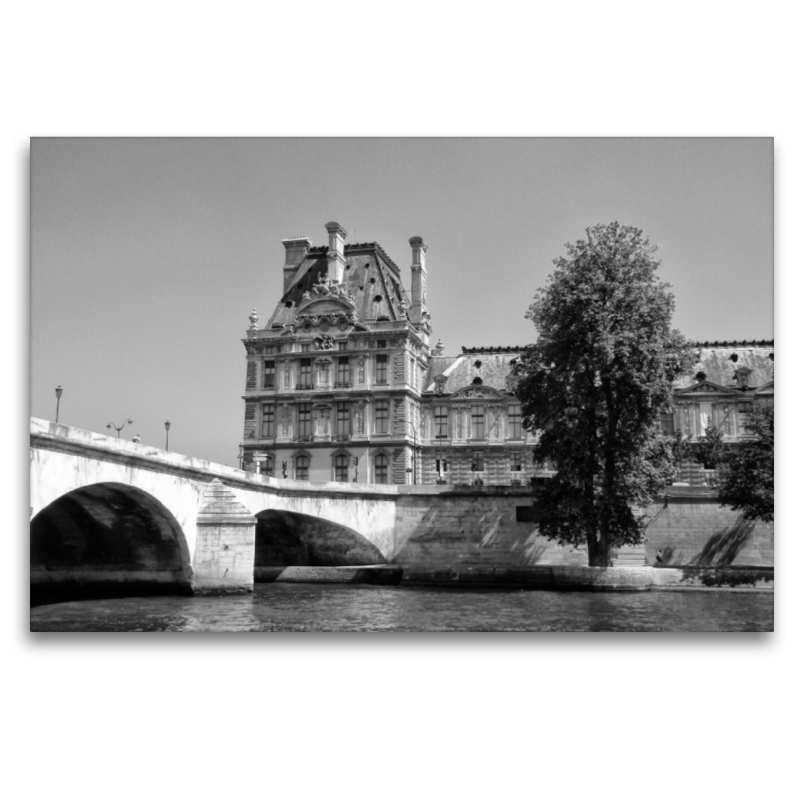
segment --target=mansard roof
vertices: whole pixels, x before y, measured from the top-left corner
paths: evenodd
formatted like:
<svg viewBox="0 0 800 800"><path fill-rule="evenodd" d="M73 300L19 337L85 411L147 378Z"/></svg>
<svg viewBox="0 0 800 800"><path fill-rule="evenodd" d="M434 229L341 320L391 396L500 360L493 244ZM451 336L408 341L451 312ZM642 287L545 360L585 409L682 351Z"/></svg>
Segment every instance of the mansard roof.
<svg viewBox="0 0 800 800"><path fill-rule="evenodd" d="M774 343L767 340L755 342L715 342L710 345L694 343L696 360L692 368L674 382L676 393L712 392L717 394L738 393L742 391L736 386L735 371L743 367L749 369L748 382L750 390L759 387L758 392L769 393L774 374ZM451 395L463 387L473 385L474 378L480 378L483 385L508 393L513 391L511 374L515 363L525 348L508 346L463 348L460 356L435 355L431 358L424 391ZM695 376L700 372L706 373L704 380L699 382Z"/></svg>
<svg viewBox="0 0 800 800"><path fill-rule="evenodd" d="M377 242L344 245L345 268L342 286L352 296L348 304L353 306L360 322L383 319L393 321L399 319L401 314L401 301L410 306L408 295L402 284L399 269ZM294 276L291 284L278 303L265 328L277 328L294 323L298 307L303 301L303 295L328 274L327 246L310 247Z"/></svg>
<svg viewBox="0 0 800 800"><path fill-rule="evenodd" d="M433 356L425 384L425 391L452 394L465 387L482 386L505 393L509 392L509 379L514 363L518 357L520 349L510 349L500 353L497 348L473 348L468 350L464 348L462 355L454 357ZM477 378L481 383L475 384ZM437 389L437 383L441 384Z"/></svg>
<svg viewBox="0 0 800 800"><path fill-rule="evenodd" d="M696 360L692 368L676 380L676 389L683 389L696 383L695 375L699 372L705 373L706 381L736 390L735 370L744 367L752 370L748 376L748 383L751 388L763 385L774 378L774 343L770 341L761 342L720 342L693 344Z"/></svg>

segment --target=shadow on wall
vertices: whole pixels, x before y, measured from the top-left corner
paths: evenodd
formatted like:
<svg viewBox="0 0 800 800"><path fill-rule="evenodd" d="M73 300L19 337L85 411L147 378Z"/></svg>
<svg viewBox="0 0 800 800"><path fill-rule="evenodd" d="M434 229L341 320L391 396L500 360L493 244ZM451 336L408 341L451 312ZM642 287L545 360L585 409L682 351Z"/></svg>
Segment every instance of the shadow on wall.
<svg viewBox="0 0 800 800"><path fill-rule="evenodd" d="M255 578L259 579L258 569L266 567L306 566L355 566L385 564L386 560L378 548L357 532L344 526L313 516L285 511L269 510L256 513Z"/></svg>
<svg viewBox="0 0 800 800"><path fill-rule="evenodd" d="M40 511L30 522L30 571L32 603L92 597L129 596L152 594L190 594L192 578L191 560L185 538L178 522L165 506L146 492L124 484L100 483L81 488L62 496Z"/></svg>
<svg viewBox="0 0 800 800"><path fill-rule="evenodd" d="M662 559L664 566L722 567L731 566L748 541L756 525L755 521L749 521L740 516L732 526L723 528L710 536L700 552L684 563L681 558L681 553L673 546L664 547L661 551Z"/></svg>

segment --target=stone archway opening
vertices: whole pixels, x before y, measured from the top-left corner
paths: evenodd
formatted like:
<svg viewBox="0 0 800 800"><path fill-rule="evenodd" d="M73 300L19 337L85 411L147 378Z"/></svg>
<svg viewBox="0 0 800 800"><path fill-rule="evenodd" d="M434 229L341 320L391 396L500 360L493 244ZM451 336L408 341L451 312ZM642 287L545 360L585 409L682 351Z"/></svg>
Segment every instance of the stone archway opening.
<svg viewBox="0 0 800 800"><path fill-rule="evenodd" d="M254 578L256 582L273 580L281 568L292 566L357 566L387 564L386 560L378 548L362 535L348 527L309 515L286 511L266 510L256 514L255 561Z"/></svg>
<svg viewBox="0 0 800 800"><path fill-rule="evenodd" d="M165 506L147 492L124 484L98 483L65 494L40 511L30 522L30 572L32 604L70 599L161 594L190 594L192 583L191 559L184 535L178 522Z"/></svg>

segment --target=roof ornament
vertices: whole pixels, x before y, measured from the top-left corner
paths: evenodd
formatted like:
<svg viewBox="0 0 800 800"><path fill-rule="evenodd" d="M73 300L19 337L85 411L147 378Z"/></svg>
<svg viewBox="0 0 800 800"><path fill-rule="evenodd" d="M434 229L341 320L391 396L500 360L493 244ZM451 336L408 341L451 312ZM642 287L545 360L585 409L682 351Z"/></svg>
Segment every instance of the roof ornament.
<svg viewBox="0 0 800 800"><path fill-rule="evenodd" d="M326 296L340 297L354 301L354 297L352 293L346 289L343 283L334 283L328 274L320 275L317 283L313 286L311 291L315 294Z"/></svg>
<svg viewBox="0 0 800 800"><path fill-rule="evenodd" d="M434 355L440 356L443 354L445 347L440 337L434 349Z"/></svg>
<svg viewBox="0 0 800 800"><path fill-rule="evenodd" d="M250 330L258 330L258 324L259 316L254 307L249 317L250 323Z"/></svg>

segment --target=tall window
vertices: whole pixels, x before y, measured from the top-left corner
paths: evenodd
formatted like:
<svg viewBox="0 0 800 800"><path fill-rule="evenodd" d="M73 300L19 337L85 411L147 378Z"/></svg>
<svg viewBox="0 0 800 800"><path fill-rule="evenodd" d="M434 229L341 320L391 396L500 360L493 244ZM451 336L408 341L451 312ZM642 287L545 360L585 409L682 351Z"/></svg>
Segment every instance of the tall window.
<svg viewBox="0 0 800 800"><path fill-rule="evenodd" d="M471 416L472 422L472 427L471 438L476 439L481 439L485 437L484 422L484 407L476 405L472 407L472 412Z"/></svg>
<svg viewBox="0 0 800 800"><path fill-rule="evenodd" d="M349 437L350 433L350 407L349 403L340 403L342 402L336 404L336 434L340 437Z"/></svg>
<svg viewBox="0 0 800 800"><path fill-rule="evenodd" d="M380 454L375 457L374 467L375 475L375 483L382 484L388 484L389 462L388 456Z"/></svg>
<svg viewBox="0 0 800 800"><path fill-rule="evenodd" d="M264 361L264 377L263 388L273 388L275 385L275 360Z"/></svg>
<svg viewBox="0 0 800 800"><path fill-rule="evenodd" d="M514 439L518 439L522 438L521 418L521 408L519 404L513 403L508 406L508 438Z"/></svg>
<svg viewBox="0 0 800 800"><path fill-rule="evenodd" d="M275 461L273 457L269 455L267 455L264 461L261 462L261 473L269 476L274 477L274 471Z"/></svg>
<svg viewBox="0 0 800 800"><path fill-rule="evenodd" d="M434 413L435 437L436 439L448 438L448 406L436 406Z"/></svg>
<svg viewBox="0 0 800 800"><path fill-rule="evenodd" d="M752 402L742 402L737 403L739 434L742 435L751 434L747 427L749 420L753 405Z"/></svg>
<svg viewBox="0 0 800 800"><path fill-rule="evenodd" d="M309 359L300 359L299 370L299 380L296 388L312 388L312 359L308 358Z"/></svg>
<svg viewBox="0 0 800 800"><path fill-rule="evenodd" d="M349 455L337 455L334 460L335 472L335 480L339 482L348 482Z"/></svg>
<svg viewBox="0 0 800 800"><path fill-rule="evenodd" d="M300 403L298 406L298 436L302 439L310 439L312 435L312 426L311 403Z"/></svg>
<svg viewBox="0 0 800 800"><path fill-rule="evenodd" d="M473 454L472 463L472 467L473 471L478 472L484 472L484 458L482 453L477 452Z"/></svg>
<svg viewBox="0 0 800 800"><path fill-rule="evenodd" d="M376 362L375 381L379 384L384 384L388 383L387 375L388 373L388 354L376 354Z"/></svg>
<svg viewBox="0 0 800 800"><path fill-rule="evenodd" d="M522 454L519 452L510 452L510 470L513 472L518 472L522 470Z"/></svg>
<svg viewBox="0 0 800 800"><path fill-rule="evenodd" d="M349 357L340 357L337 361L337 366L336 383L340 385L350 384L350 362Z"/></svg>
<svg viewBox="0 0 800 800"><path fill-rule="evenodd" d="M375 433L382 434L388 433L389 427L389 401L385 399L375 401Z"/></svg>
<svg viewBox="0 0 800 800"><path fill-rule="evenodd" d="M295 478L298 480L308 480L309 474L310 460L310 456L301 455L296 458L295 463Z"/></svg>
<svg viewBox="0 0 800 800"><path fill-rule="evenodd" d="M670 436L675 434L674 414L670 412L663 412L660 416L662 433Z"/></svg>
<svg viewBox="0 0 800 800"><path fill-rule="evenodd" d="M342 351L343 350L347 350L347 342L345 341L342 341L338 342L338 350Z"/></svg>
<svg viewBox="0 0 800 800"><path fill-rule="evenodd" d="M416 388L416 359L411 358L410 369L410 376L411 384L412 388Z"/></svg>
<svg viewBox="0 0 800 800"><path fill-rule="evenodd" d="M310 343L302 343L301 346L301 352L310 352L311 347Z"/></svg>
<svg viewBox="0 0 800 800"><path fill-rule="evenodd" d="M262 438L271 438L275 436L275 408L274 404L262 404L262 427L261 434Z"/></svg>

